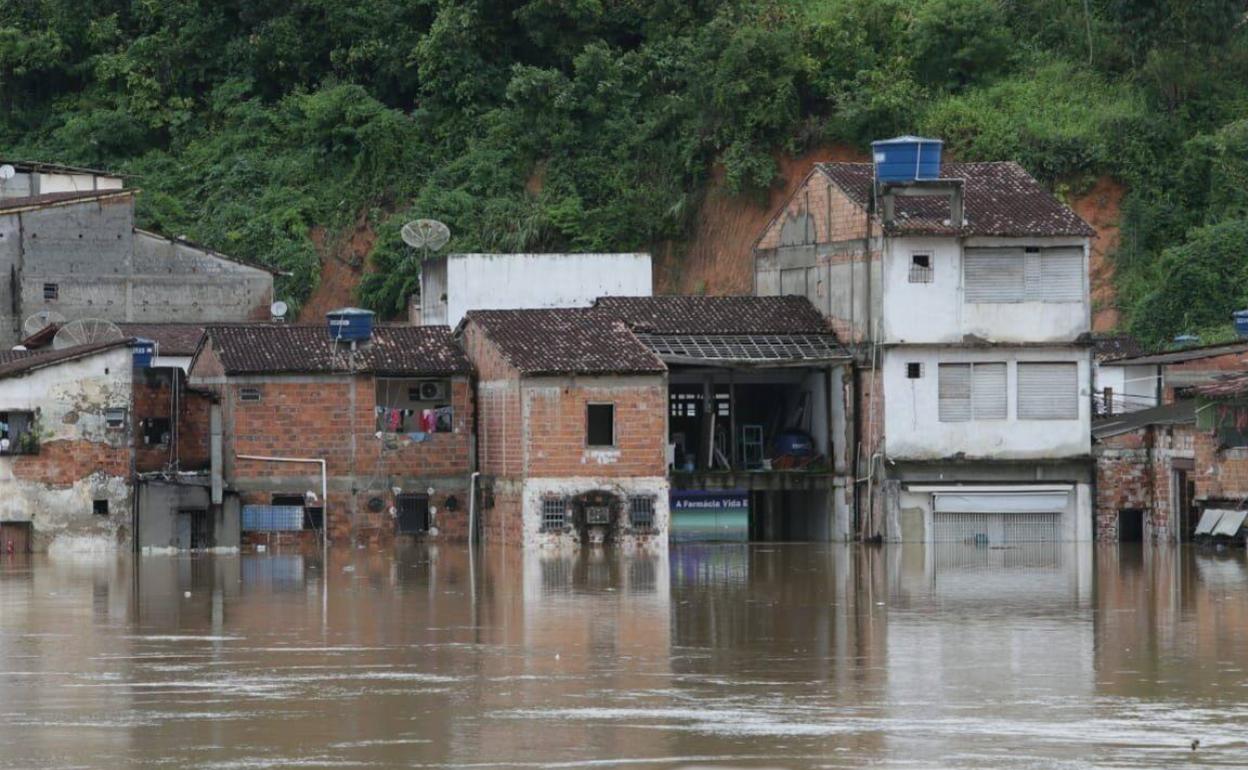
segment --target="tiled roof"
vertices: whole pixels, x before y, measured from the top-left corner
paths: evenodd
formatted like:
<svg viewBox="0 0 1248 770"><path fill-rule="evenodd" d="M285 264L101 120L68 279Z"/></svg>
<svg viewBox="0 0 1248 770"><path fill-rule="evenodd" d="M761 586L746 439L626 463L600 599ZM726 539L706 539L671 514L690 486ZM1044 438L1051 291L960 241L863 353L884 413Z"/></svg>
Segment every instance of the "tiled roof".
<svg viewBox="0 0 1248 770"><path fill-rule="evenodd" d="M138 191L134 189L114 189L108 190L50 193L38 195L0 199L0 212L40 208L55 205L83 202L112 197L123 197L135 195Z"/></svg>
<svg viewBox="0 0 1248 770"><path fill-rule="evenodd" d="M944 163L941 178L964 180L964 225L960 228L949 226L949 208L947 199L935 196L901 197L896 198L897 221L889 228L890 232L901 234L1008 236L1092 236L1096 232L1072 210L1060 202L1015 162L989 162L985 163ZM819 168L859 206L866 207L872 195L873 175L872 163L819 163Z"/></svg>
<svg viewBox="0 0 1248 770"><path fill-rule="evenodd" d="M657 296L653 297L604 297L597 300L595 308L625 322L636 331L661 334L820 334L829 332L829 328L821 313L803 296Z"/></svg>
<svg viewBox="0 0 1248 770"><path fill-rule="evenodd" d="M1248 373L1236 373L1220 377L1213 382L1192 387L1191 391L1198 395L1213 398L1225 398L1243 395L1248 392Z"/></svg>
<svg viewBox="0 0 1248 770"><path fill-rule="evenodd" d="M158 354L164 356L193 356L204 334L205 323L140 323L124 322L116 324L126 336L156 341Z"/></svg>
<svg viewBox="0 0 1248 770"><path fill-rule="evenodd" d="M375 326L371 341L359 346L352 357L347 346L330 340L326 325L258 324L208 325L205 331L227 374L253 374L346 373L351 371L382 375L405 376L440 376L471 373L471 365L446 326Z"/></svg>
<svg viewBox="0 0 1248 770"><path fill-rule="evenodd" d="M643 374L664 372L666 368L662 361L618 320L593 308L492 310L468 311L465 322L478 325L499 350L504 358L523 375L604 374Z"/></svg>
<svg viewBox="0 0 1248 770"><path fill-rule="evenodd" d="M0 379L23 374L38 369L81 358L120 347L130 346L132 341L128 339L124 339L79 346L57 350L27 351L7 351L0 358Z"/></svg>

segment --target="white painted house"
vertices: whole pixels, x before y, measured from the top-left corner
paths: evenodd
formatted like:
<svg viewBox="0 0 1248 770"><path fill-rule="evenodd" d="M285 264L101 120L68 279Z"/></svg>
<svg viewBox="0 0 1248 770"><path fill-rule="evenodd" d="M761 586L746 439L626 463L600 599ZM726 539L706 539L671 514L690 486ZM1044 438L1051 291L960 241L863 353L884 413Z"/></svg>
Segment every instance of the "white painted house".
<svg viewBox="0 0 1248 770"><path fill-rule="evenodd" d="M997 542L1027 540L1083 540L1092 538L1090 434L1091 404L1090 308L1087 263L1091 228L1014 163L948 163L930 178L877 182L873 163L831 163L818 165L756 243L756 294L804 294L827 315L844 340L855 342L859 366L859 483L856 491L859 535L894 540Z"/></svg>
<svg viewBox="0 0 1248 770"><path fill-rule="evenodd" d="M409 320L416 325L446 325L455 328L468 311L589 307L601 296L652 296L652 271L650 255L645 253L584 253L452 254L425 260L422 264L420 295L409 305Z"/></svg>

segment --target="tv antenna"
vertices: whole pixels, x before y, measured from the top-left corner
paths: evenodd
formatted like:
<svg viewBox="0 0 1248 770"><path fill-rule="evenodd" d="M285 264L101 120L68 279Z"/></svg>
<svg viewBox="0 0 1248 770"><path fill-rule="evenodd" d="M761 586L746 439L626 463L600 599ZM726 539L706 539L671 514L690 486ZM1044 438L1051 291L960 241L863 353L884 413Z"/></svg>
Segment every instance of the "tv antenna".
<svg viewBox="0 0 1248 770"><path fill-rule="evenodd" d="M71 321L63 325L56 333L52 341L52 347L58 350L77 346L124 340L125 336L114 322L101 319L93 319L89 318Z"/></svg>
<svg viewBox="0 0 1248 770"><path fill-rule="evenodd" d="M53 310L46 309L38 311L26 318L23 324L24 337L29 337L45 329L50 326L64 324L67 320L65 316Z"/></svg>
<svg viewBox="0 0 1248 770"><path fill-rule="evenodd" d="M450 239L450 230L445 224L439 221L430 219L419 219L408 223L403 226L400 233L402 239L409 247L422 250L422 259L426 258L430 252L435 252L443 248Z"/></svg>

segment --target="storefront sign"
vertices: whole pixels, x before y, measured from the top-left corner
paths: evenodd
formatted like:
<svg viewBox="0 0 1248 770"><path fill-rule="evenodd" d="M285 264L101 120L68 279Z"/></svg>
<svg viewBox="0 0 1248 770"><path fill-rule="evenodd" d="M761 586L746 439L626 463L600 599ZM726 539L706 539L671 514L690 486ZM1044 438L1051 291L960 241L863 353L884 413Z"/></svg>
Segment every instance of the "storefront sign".
<svg viewBox="0 0 1248 770"><path fill-rule="evenodd" d="M701 491L678 491L671 492L670 502L671 516L670 539L675 542L690 541L747 541L749 536L749 493L743 490Z"/></svg>

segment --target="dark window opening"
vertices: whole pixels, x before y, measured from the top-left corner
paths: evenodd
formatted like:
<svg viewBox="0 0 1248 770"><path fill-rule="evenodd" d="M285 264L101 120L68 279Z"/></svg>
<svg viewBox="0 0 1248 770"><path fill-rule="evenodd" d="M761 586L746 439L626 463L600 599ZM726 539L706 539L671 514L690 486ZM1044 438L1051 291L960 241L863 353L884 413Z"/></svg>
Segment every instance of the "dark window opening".
<svg viewBox="0 0 1248 770"><path fill-rule="evenodd" d="M587 445L591 447L615 447L614 418L614 404L588 404L587 409Z"/></svg>
<svg viewBox="0 0 1248 770"><path fill-rule="evenodd" d="M39 447L38 434L36 429L34 413L29 411L0 412L0 455L27 454L37 454Z"/></svg>
<svg viewBox="0 0 1248 770"><path fill-rule="evenodd" d="M542 514L541 531L558 531L565 528L567 517L567 499L563 497L543 498L542 505Z"/></svg>
<svg viewBox="0 0 1248 770"><path fill-rule="evenodd" d="M630 500L629 515L631 527L636 530L652 530L654 525L654 498L649 496L632 496Z"/></svg>
<svg viewBox="0 0 1248 770"><path fill-rule="evenodd" d="M906 364L906 374L908 379L918 379L922 377L922 364L917 362L911 362Z"/></svg>
<svg viewBox="0 0 1248 770"><path fill-rule="evenodd" d="M450 400L451 386L448 380L414 380L381 378L376 381L375 392L375 413L377 430L386 433L396 434L417 433L445 433L454 432L454 410Z"/></svg>
<svg viewBox="0 0 1248 770"><path fill-rule="evenodd" d="M1144 538L1144 511L1140 509L1124 509L1119 511L1118 523L1119 542L1142 542Z"/></svg>
<svg viewBox="0 0 1248 770"><path fill-rule="evenodd" d="M932 256L926 253L912 254L909 276L909 282L914 283L931 283L933 279Z"/></svg>
<svg viewBox="0 0 1248 770"><path fill-rule="evenodd" d="M109 501L106 499L98 499L93 501L93 514L96 515L105 516L109 515Z"/></svg>
<svg viewBox="0 0 1248 770"><path fill-rule="evenodd" d="M306 501L305 496L301 494L272 494L272 505L279 506L292 506L303 507Z"/></svg>
<svg viewBox="0 0 1248 770"><path fill-rule="evenodd" d="M45 301L55 301L59 299L59 285L56 283L45 283L43 286L43 297Z"/></svg>
<svg viewBox="0 0 1248 770"><path fill-rule="evenodd" d="M171 422L169 418L147 418L140 423L144 445L167 446L171 441Z"/></svg>
<svg viewBox="0 0 1248 770"><path fill-rule="evenodd" d="M428 531L430 527L429 499L427 495L421 494L401 494L396 497L397 519L397 531L402 534L420 534Z"/></svg>
<svg viewBox="0 0 1248 770"><path fill-rule="evenodd" d="M261 399L261 392L259 388L253 387L242 387L239 391L239 400L245 402L259 402Z"/></svg>

